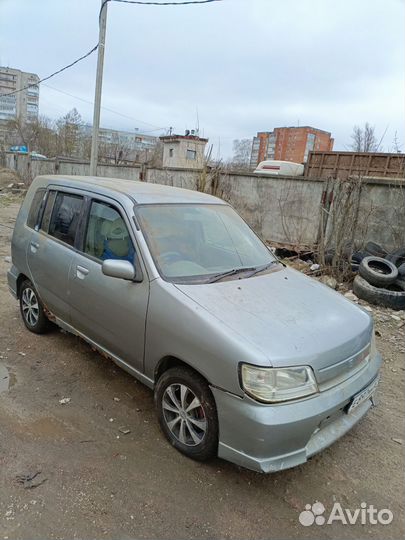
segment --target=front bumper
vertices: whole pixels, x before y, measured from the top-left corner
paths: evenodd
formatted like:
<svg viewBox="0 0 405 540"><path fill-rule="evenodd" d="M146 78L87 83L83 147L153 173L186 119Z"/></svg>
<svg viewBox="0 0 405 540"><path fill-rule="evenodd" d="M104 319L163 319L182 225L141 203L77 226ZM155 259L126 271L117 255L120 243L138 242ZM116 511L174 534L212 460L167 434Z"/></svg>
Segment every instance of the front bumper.
<svg viewBox="0 0 405 540"><path fill-rule="evenodd" d="M292 467L306 462L309 457L323 450L345 434L366 414L372 404L370 399L362 403L351 414L346 414L345 409L354 395L369 385L378 374L382 361L381 356L377 353L362 370L342 383L313 397L294 402L275 405L267 405L259 403L247 396L241 398L214 387L212 389L217 405L220 438L218 452L219 457L253 470L261 472L274 472Z"/></svg>

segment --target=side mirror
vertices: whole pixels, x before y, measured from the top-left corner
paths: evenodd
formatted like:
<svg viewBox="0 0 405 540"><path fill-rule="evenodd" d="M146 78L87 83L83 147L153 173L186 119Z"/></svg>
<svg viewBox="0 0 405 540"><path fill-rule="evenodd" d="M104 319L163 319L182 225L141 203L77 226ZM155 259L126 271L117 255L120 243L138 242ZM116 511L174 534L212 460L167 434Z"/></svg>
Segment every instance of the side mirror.
<svg viewBox="0 0 405 540"><path fill-rule="evenodd" d="M106 259L102 264L102 273L107 276L128 280L134 280L136 276L136 272L134 266L129 261L112 259Z"/></svg>

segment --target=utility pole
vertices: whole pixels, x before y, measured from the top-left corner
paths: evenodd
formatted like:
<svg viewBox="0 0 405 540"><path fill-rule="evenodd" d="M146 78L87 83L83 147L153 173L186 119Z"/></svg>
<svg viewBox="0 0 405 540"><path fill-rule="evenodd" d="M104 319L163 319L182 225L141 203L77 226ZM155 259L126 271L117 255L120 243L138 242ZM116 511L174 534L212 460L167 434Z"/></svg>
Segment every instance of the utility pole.
<svg viewBox="0 0 405 540"><path fill-rule="evenodd" d="M107 11L108 2L105 0L101 0L101 5L102 9L99 22L99 39L98 54L95 93L93 119L92 140L90 166L90 176L97 176L98 148L98 142L100 118L101 95L102 91L103 66L104 62L105 39L106 33Z"/></svg>

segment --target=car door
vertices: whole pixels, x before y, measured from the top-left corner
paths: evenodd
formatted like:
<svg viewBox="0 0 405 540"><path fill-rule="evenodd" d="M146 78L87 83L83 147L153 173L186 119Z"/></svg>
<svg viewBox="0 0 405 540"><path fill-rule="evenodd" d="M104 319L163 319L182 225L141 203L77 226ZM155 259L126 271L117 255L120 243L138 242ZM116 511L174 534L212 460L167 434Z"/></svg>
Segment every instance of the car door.
<svg viewBox="0 0 405 540"><path fill-rule="evenodd" d="M81 250L75 254L69 279L72 325L78 330L93 341L137 370L143 373L144 340L145 324L149 293L149 282L139 252L136 248L135 238L129 221L123 208L116 202L107 198L97 198L88 200L87 222L83 235ZM110 277L102 273L102 262L108 259L128 260L136 266L138 274L140 268L143 274L143 280L139 282Z"/></svg>
<svg viewBox="0 0 405 540"><path fill-rule="evenodd" d="M64 321L69 323L70 315L68 282L70 267L74 257L77 231L79 222L82 217L84 198L78 193L66 191L59 191L51 189L47 191L43 213L33 231L27 250L27 261L32 280L44 305L50 312Z"/></svg>

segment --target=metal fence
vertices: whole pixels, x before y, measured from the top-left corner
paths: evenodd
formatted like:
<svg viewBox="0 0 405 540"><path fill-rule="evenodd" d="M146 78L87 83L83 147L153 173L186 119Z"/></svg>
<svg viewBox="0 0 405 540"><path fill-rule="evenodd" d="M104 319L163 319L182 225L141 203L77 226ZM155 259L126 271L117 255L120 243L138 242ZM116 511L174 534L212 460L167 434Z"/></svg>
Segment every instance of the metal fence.
<svg viewBox="0 0 405 540"><path fill-rule="evenodd" d="M311 151L309 155L305 168L304 176L311 178L338 178L345 179L351 176L361 176L383 178L405 178L405 154L381 153L334 152L329 152Z"/></svg>

